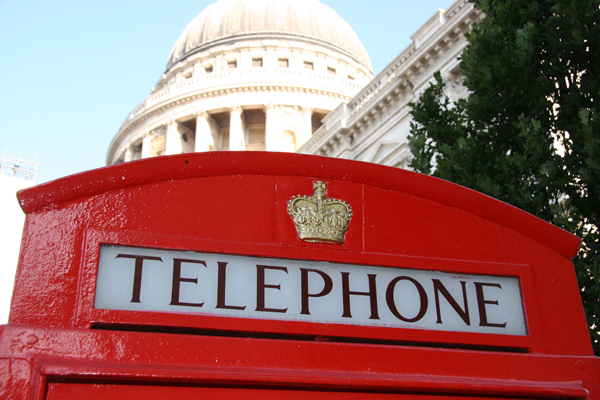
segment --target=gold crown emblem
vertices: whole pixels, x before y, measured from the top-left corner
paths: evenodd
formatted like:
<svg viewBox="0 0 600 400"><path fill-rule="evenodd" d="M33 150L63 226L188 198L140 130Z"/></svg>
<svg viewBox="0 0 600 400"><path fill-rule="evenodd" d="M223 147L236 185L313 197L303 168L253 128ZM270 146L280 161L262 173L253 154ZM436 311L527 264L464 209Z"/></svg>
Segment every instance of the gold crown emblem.
<svg viewBox="0 0 600 400"><path fill-rule="evenodd" d="M292 218L296 226L298 237L302 240L310 242L317 242L321 241L326 242L343 243L345 234L352 216L352 210L349 204L345 201L334 199L330 199L326 197L326 183L321 181L314 182L314 194L311 196L294 196L288 203L288 212Z"/></svg>

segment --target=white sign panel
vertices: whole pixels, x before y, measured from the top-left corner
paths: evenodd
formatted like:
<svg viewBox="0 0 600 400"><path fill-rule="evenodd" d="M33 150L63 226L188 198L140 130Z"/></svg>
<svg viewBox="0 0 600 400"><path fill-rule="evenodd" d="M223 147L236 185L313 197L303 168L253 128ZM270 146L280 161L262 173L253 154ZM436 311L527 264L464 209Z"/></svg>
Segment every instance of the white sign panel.
<svg viewBox="0 0 600 400"><path fill-rule="evenodd" d="M443 272L344 264L161 250L105 245L101 247L94 306L98 309L148 311L276 320L424 329L433 330L518 335L527 335L518 278L455 274Z"/></svg>

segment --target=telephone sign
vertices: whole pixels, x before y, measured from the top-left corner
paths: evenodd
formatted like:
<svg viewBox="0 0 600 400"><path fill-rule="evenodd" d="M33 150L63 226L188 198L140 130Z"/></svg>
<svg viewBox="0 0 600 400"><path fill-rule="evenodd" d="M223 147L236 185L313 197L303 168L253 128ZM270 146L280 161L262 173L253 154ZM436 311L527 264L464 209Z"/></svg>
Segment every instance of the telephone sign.
<svg viewBox="0 0 600 400"><path fill-rule="evenodd" d="M425 329L434 330L519 335L527 335L524 318L518 278L469 275L444 272L292 260L123 247L105 245L101 248L94 308L102 309L188 313L246 318L267 319Z"/></svg>

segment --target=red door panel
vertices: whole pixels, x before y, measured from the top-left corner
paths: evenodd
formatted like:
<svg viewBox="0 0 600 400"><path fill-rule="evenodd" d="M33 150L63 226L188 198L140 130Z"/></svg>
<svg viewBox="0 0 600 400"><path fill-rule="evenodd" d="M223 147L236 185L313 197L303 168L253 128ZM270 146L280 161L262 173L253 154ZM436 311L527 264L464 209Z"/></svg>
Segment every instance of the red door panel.
<svg viewBox="0 0 600 400"><path fill-rule="evenodd" d="M264 389L230 388L192 387L99 384L98 384L50 383L46 400L134 400L166 400L170 399L185 400L201 400L205 399L218 400L242 399L281 400L317 399L330 400L365 400L369 399L386 400L488 400L492 398L453 396L446 396L403 394L339 392L308 390Z"/></svg>

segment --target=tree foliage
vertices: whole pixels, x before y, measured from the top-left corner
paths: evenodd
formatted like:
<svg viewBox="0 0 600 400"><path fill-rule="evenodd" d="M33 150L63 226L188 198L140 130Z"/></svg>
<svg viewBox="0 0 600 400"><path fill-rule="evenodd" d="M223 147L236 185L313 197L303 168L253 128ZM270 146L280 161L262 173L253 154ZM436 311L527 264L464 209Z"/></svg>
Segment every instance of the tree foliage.
<svg viewBox="0 0 600 400"><path fill-rule="evenodd" d="M574 260L583 301L596 353L600 355L600 283L600 107L600 0L474 0L475 5L487 15L467 36L468 45L462 55L460 64L465 86L469 89L469 97L452 103L444 92L444 84L439 73L435 74L435 80L416 102L411 104L413 120L409 138L413 159L411 165L416 171L446 179L482 192L509 203L578 235L583 239L582 249Z"/></svg>

